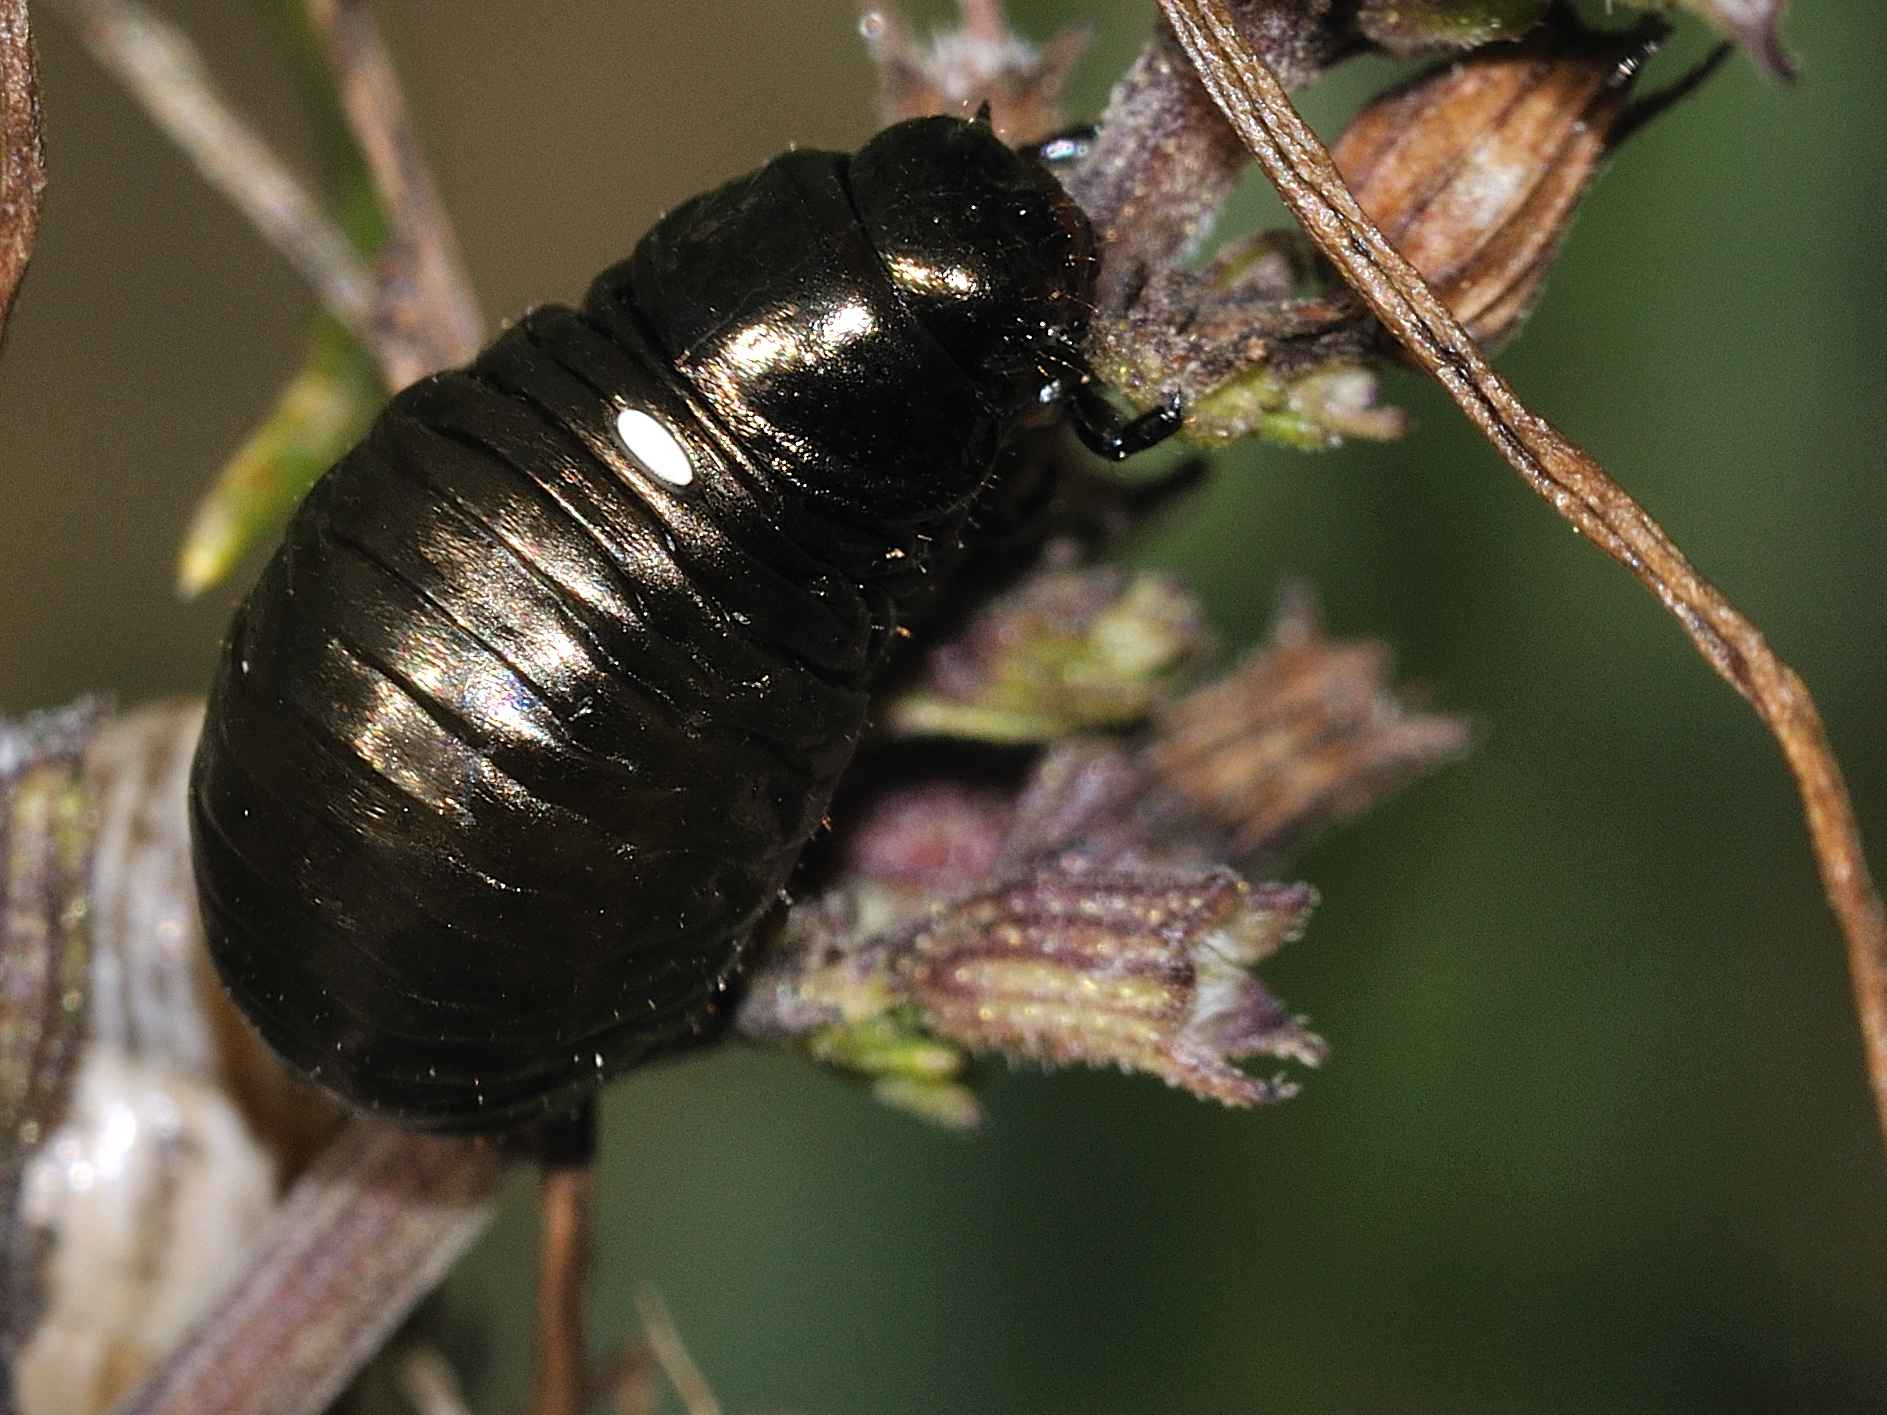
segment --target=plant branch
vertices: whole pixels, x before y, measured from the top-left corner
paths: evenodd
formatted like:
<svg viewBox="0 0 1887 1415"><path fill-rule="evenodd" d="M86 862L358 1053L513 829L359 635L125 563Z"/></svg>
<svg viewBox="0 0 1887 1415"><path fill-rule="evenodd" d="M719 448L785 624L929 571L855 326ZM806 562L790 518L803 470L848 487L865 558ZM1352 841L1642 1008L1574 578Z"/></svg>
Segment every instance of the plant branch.
<svg viewBox="0 0 1887 1415"><path fill-rule="evenodd" d="M665 1305L653 1287L643 1286L636 1294L635 1303L651 1353L676 1394L685 1415L721 1415L722 1408L706 1378L692 1359Z"/></svg>
<svg viewBox="0 0 1887 1415"><path fill-rule="evenodd" d="M44 158L36 63L26 0L0 0L0 339L3 335L35 244L45 184Z"/></svg>
<svg viewBox="0 0 1887 1415"><path fill-rule="evenodd" d="M230 199L312 288L326 309L368 347L377 347L373 320L375 280L348 239L280 158L216 89L196 49L183 33L133 0L58 0L96 59L117 77L212 186Z"/></svg>
<svg viewBox="0 0 1887 1415"><path fill-rule="evenodd" d="M295 1186L247 1261L241 1279L200 1319L191 1337L117 1415L314 1415L322 1409L487 1225L497 1190L509 1167L505 1155L487 1143L409 1134L361 1120L343 1131Z"/></svg>
<svg viewBox="0 0 1887 1415"><path fill-rule="evenodd" d="M1679 622L1707 662L1747 700L1774 735L1798 786L1825 892L1843 928L1872 1085L1883 1128L1887 1130L1887 915L1869 873L1844 780L1807 687L1727 598L1697 571L1653 519L1591 456L1526 407L1489 364L1449 310L1365 215L1273 72L1243 44L1223 0L1161 0L1162 9L1208 91L1302 225L1389 331L1436 380L1533 490L1643 583Z"/></svg>
<svg viewBox="0 0 1887 1415"><path fill-rule="evenodd" d="M327 48L343 113L368 166L391 227L391 241L381 254L374 347L380 350L390 386L398 388L439 369L468 361L482 344L484 322L462 260L455 230L421 153L396 72L365 0L307 0L308 20Z"/></svg>
<svg viewBox="0 0 1887 1415"><path fill-rule="evenodd" d="M589 1261L593 1249L596 1121L593 1104L586 1103L572 1120L547 1123L540 1147L539 1260L537 1291L536 1361L530 1415L581 1415L589 1407L584 1309Z"/></svg>
<svg viewBox="0 0 1887 1415"><path fill-rule="evenodd" d="M1164 25L1158 27L1113 89L1089 155L1064 177L1071 194L1091 219L1107 255L1097 293L1098 321L1104 325L1121 325L1150 272L1169 269L1185 258L1245 174L1248 156L1238 138L1217 119L1182 50ZM1354 37L1327 17L1304 15L1283 24L1255 24L1243 36L1291 86L1307 84L1354 47Z"/></svg>
<svg viewBox="0 0 1887 1415"><path fill-rule="evenodd" d="M98 60L116 76L213 186L229 197L313 289L325 308L373 353L388 388L399 388L436 369L468 360L480 344L483 322L460 256L457 238L419 151L397 79L376 26L361 0L308 0L309 22L327 51L348 129L363 154L393 234L370 270L346 235L243 116L217 91L189 38L134 0L59 0Z"/></svg>

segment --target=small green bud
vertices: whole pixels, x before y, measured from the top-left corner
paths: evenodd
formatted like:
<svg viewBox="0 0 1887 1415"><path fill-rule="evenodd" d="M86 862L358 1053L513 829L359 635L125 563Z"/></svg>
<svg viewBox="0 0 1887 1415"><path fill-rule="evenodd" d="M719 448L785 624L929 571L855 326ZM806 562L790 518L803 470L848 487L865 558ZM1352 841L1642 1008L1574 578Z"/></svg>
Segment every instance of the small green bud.
<svg viewBox="0 0 1887 1415"><path fill-rule="evenodd" d="M1469 48L1496 41L1516 39L1537 24L1547 11L1547 0L1363 0L1357 19L1358 28L1371 40L1394 54L1438 48Z"/></svg>

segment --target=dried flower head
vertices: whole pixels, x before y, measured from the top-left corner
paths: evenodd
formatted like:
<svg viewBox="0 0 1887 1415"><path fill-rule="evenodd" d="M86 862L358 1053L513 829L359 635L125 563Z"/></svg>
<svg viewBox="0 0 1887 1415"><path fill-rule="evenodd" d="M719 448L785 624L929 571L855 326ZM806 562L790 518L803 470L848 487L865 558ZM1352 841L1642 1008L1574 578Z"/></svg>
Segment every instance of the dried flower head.
<svg viewBox="0 0 1887 1415"><path fill-rule="evenodd" d="M1550 0L1362 0L1357 16L1358 29L1374 43L1391 52L1400 53L1439 48L1466 48L1521 36L1542 18Z"/></svg>
<svg viewBox="0 0 1887 1415"><path fill-rule="evenodd" d="M1298 589L1287 595L1266 642L1234 671L1167 709L1147 757L1163 784L1224 833L1219 849L1229 859L1273 857L1324 827L1355 816L1398 788L1467 753L1472 733L1463 718L1423 711L1390 687L1388 646L1378 641L1334 641L1325 635L1309 592Z"/></svg>
<svg viewBox="0 0 1887 1415"><path fill-rule="evenodd" d="M880 77L880 112L887 123L937 113L966 116L987 101L995 130L1009 142L1028 142L1048 135L1063 127L1060 99L1065 82L1088 42L1087 28L1067 28L1038 46L1008 27L999 3L986 2L967 9L966 24L918 41L894 10L867 9L860 21L860 33Z"/></svg>
<svg viewBox="0 0 1887 1415"><path fill-rule="evenodd" d="M1141 720L1198 664L1211 644L1196 602L1167 577L1103 568L1036 575L980 609L956 635L925 657L923 671L888 702L883 712L888 725L904 734L933 733L997 742L1049 741L1072 732L1130 725Z"/></svg>
<svg viewBox="0 0 1887 1415"><path fill-rule="evenodd" d="M1640 68L1665 30L1655 21L1623 34L1596 34L1562 14L1520 44L1486 47L1427 73L1373 101L1348 125L1331 153L1362 207L1479 341L1493 344L1514 331L1536 297L1581 198L1607 157Z"/></svg>
<svg viewBox="0 0 1887 1415"><path fill-rule="evenodd" d="M1386 686L1387 655L1378 644L1337 644L1323 638L1306 594L1292 595L1270 646L1228 676L1173 703L1146 691L1132 657L1099 660L1098 675L1138 689L1146 724L1132 736L1081 736L1079 722L1065 723L1019 780L992 771L966 775L961 759L880 750L859 763L842 803L822 892L795 904L750 980L736 1022L746 1036L797 1044L817 1060L869 1079L878 1098L955 1126L974 1122L978 1107L962 1079L969 1056L1121 1067L1234 1106L1284 1099L1297 1089L1289 1076L1251 1077L1235 1063L1260 1054L1315 1067L1324 1043L1266 990L1250 970L1300 933L1316 898L1309 885L1255 883L1224 862L1255 861L1460 753L1468 740L1464 723L1408 709ZM1032 605L1114 602L1098 591L1114 581L1092 572L1028 580L930 655L929 675ZM1065 646L1056 636L1016 634L1007 643L1017 673L1032 655L1058 661ZM983 736L981 722L947 719Z"/></svg>
<svg viewBox="0 0 1887 1415"><path fill-rule="evenodd" d="M1053 1064L1111 1065L1152 1075L1198 1096L1241 1107L1286 1098L1297 1091L1290 1079L1253 1079L1231 1063L1261 1053L1316 1067L1326 1053L1323 1043L1269 994L1247 970L1300 933L1316 896L1306 885L1250 885L1227 869L1197 871L1153 867L1096 869L1077 856L941 911L921 926L897 959L895 978L929 1032L974 1053L991 1052Z"/></svg>

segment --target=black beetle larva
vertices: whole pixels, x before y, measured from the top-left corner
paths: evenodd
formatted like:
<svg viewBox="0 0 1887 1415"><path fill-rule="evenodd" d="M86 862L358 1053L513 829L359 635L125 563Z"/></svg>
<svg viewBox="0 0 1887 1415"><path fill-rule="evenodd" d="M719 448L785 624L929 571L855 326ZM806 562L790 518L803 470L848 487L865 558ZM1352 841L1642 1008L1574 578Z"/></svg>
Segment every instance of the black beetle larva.
<svg viewBox="0 0 1887 1415"><path fill-rule="evenodd" d="M857 743L874 674L892 634L930 592L929 547L954 541L1006 435L1032 412L1068 403L1089 445L1119 456L1171 430L1176 410L1110 427L1077 354L1089 315L1096 260L1089 223L1039 163L1002 145L986 124L932 117L887 128L854 156L796 150L671 212L591 288L581 310L547 306L524 317L467 367L426 378L395 397L366 436L311 492L229 631L192 780L192 821L199 887L212 953L236 1001L285 1058L351 1100L429 1129L497 1128L514 1124L705 1028L746 937L783 888Z"/></svg>

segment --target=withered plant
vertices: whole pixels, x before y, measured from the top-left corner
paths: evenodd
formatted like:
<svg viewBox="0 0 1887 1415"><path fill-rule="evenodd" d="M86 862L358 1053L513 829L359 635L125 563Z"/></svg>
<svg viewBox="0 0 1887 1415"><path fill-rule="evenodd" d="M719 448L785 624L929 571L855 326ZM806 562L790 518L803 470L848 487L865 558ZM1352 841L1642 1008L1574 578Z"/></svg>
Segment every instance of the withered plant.
<svg viewBox="0 0 1887 1415"><path fill-rule="evenodd" d="M1469 750L1470 722L1393 683L1386 647L1329 635L1311 596L1276 565L1207 566L1276 611L1257 645L1233 654L1184 580L1120 564L1137 535L1198 513L1198 484L1234 474L1187 462L1135 482L1101 474L1048 433L1013 451L1018 481L1042 488L1020 528L993 527L956 610L917 642L744 991L733 1035L804 1055L933 1125L966 1130L1019 1095L975 1060L1119 1068L1239 1109L1296 1096L1326 1058L1316 963L1284 957L1292 987L1261 985L1254 969L1316 924L1307 842ZM1092 353L1099 373L1143 408L1177 397L1196 456L1255 441L1303 451L1410 437L1405 368L1429 375L1526 485L1642 583L1773 735L1799 791L1809 846L1847 951L1868 1073L1887 1116L1887 934L1843 781L1808 689L1601 464L1552 425L1553 389L1517 394L1487 362L1534 307L1592 183L1638 132L1682 130L1682 100L1731 54L1783 80L1782 1L1688 0L1686 22L1720 30L1726 44L1687 69L1658 59L1672 27L1656 3L1604 22L1547 0L1166 0L1091 131L1059 138L1058 169L1106 242ZM179 771L198 721L191 704L121 714L95 703L26 719L0 736L0 1146L0 1329L22 1410L66 1380L97 1408L241 1415L322 1408L374 1355L486 1225L517 1153L498 1144L417 1137L337 1114L271 1067L207 981L190 912ZM123 0L58 0L55 11L307 282L319 301L303 361L201 504L183 542L178 579L192 595L223 582L357 433L387 390L467 358L488 332L416 118L368 6L356 0L287 5L313 74L312 123L336 153L325 189L303 182L219 88L189 40L156 12ZM104 1055L187 1083L213 1122L254 1134L271 1185L229 1287L154 1340L84 1352L77 1376L35 1365L78 1282L59 1255L97 1213L59 1200L115 1122ZM634 1274L626 1255L591 1242L593 1172L582 1161L544 1171L535 1313L535 1415L652 1401L658 1365L693 1412L717 1408L656 1307L644 1308L648 1347L590 1359L584 1317L586 1262L607 1294ZM887 11L863 21L886 117L979 106L1017 143L1063 133L1081 34L1028 43L992 4L965 0L959 27L932 40ZM1 4L0 322L33 250L43 179L25 3ZM837 1164L864 1234L808 1223L701 1176L699 1196L772 1216L756 1247L871 1246L881 1175ZM1290 95L1373 55L1412 61L1323 144L1296 114ZM403 1363L407 1399L427 1410L496 1408L475 1353L455 1371L427 1355ZM194 1015L184 1060L139 1034L123 979L148 980ZM1298 225L1246 231L1216 217L1255 162ZM1106 1252L1134 1204L1056 1208L1069 1246ZM645 1140L634 1098L613 1105L603 1134L612 1172L635 1175ZM145 1266L190 1263L175 1209L145 1197L141 1216L171 1236L130 1245ZM752 1332L823 1295L777 1290L721 1321ZM1265 1232L1242 1197L1190 1218L1204 1233ZM1524 876L1538 843L1519 836L1471 869ZM1831 951L1837 930L1791 914L1787 952ZM1240 1408L1262 1399L1248 1352L1224 1360ZM1126 1311L1138 1278L1090 1255L1069 1268L1121 1287ZM634 1178L618 1200L629 1217L676 1212ZM1583 1089L1602 1099L1624 1063L1591 1053ZM636 151L584 133L602 169L627 173ZM1717 153L1683 179L1735 181L1735 153ZM164 1140L174 1152L210 1145L187 1117ZM1048 1152L1061 1146L1051 1108L1026 1122ZM640 1104L672 1105L686 1082L643 1088ZM1344 1045L1368 1031L1368 1010L1348 1007ZM1486 712L1488 731L1551 733ZM156 1190L192 1193L164 1158ZM1012 1316L1018 1343L1055 1314ZM1505 494L1464 452L1460 476ZM1593 691L1626 693L1596 658ZM1398 888L1446 886L1385 867ZM722 1133L703 1149L736 1153L746 1137ZM1629 448L1606 458L1635 481ZM1879 1154L1853 1147L1873 1183ZM1721 1038L1726 1071L1745 1038Z"/></svg>

